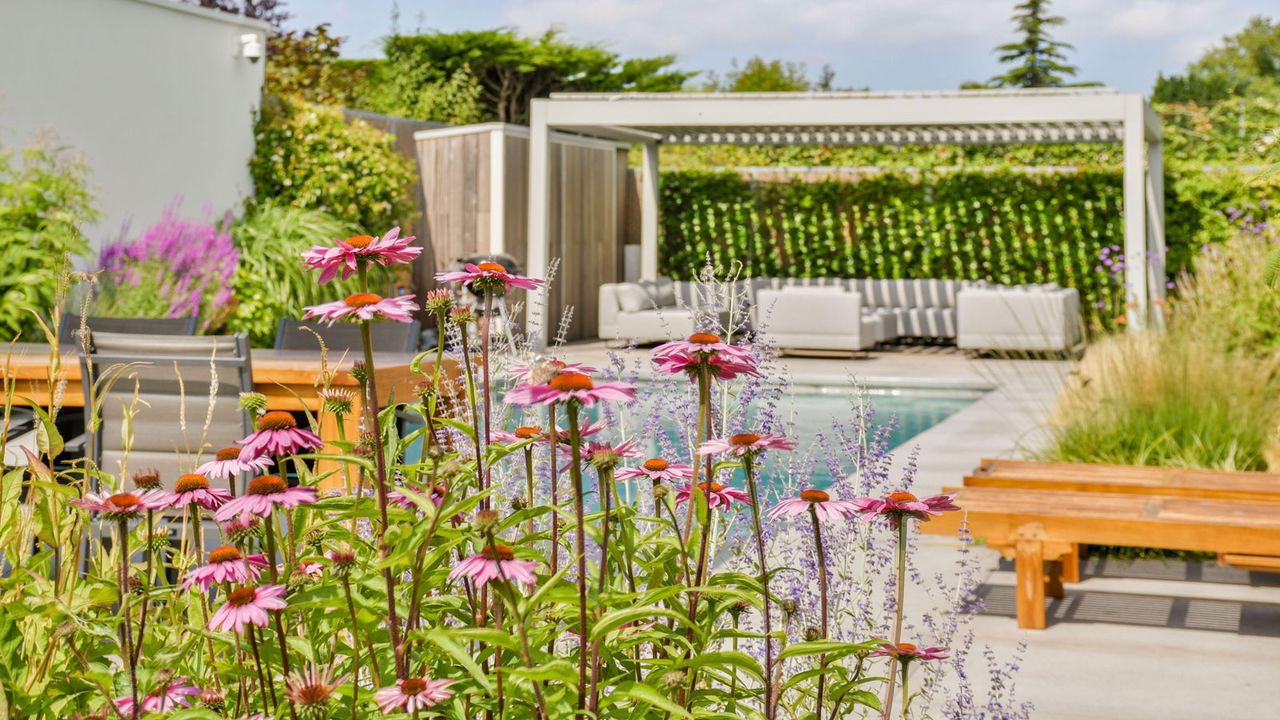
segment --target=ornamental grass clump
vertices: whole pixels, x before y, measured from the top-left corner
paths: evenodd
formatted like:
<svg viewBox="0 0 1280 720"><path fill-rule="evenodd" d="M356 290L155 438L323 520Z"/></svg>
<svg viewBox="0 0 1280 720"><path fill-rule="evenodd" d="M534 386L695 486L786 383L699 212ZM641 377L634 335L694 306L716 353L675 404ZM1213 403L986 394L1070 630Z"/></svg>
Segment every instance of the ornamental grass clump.
<svg viewBox="0 0 1280 720"><path fill-rule="evenodd" d="M108 468L54 469L47 455L2 473L0 543L7 569L0 584L0 691L17 717L113 717L270 718L613 719L923 717L1026 717L1030 709L1011 700L1010 679L1002 674L998 701L976 703L966 672L977 567L963 542L956 576L926 580L908 572L916 524L956 509L949 496L912 496L913 463L900 475L890 473L889 435L853 389L849 415L809 445L796 439L780 408L788 386L767 345L701 317L698 332L631 362L619 355L601 370L534 353L518 327L491 337L492 308L512 288L537 292L546 284L485 262L439 279L475 291L477 312L432 293L426 307L443 321L450 344L414 358L412 393L379 392L380 371L370 343L372 322L404 322L420 307L412 295L353 303L345 287L306 312L360 328L359 399L396 397L384 410L327 386L323 372L303 421L256 393L241 397L256 425L236 447L182 460L196 470L171 479L143 471L135 494ZM372 271L412 261L417 246L394 233L337 240L306 253L307 264L328 289L348 272L359 296L373 296ZM913 592L928 595L931 614L908 613L904 600ZM326 435L357 412L360 436ZM836 477L828 488L811 486L819 464ZM636 382L645 365L657 369L657 386ZM731 315L743 307L719 288ZM398 417L418 419L401 434Z"/></svg>

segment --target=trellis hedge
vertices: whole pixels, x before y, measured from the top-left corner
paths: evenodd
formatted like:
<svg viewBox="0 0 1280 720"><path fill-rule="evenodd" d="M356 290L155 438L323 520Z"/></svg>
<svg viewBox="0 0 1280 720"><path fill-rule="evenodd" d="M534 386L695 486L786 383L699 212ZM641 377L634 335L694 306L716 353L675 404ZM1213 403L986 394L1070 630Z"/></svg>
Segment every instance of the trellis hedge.
<svg viewBox="0 0 1280 720"><path fill-rule="evenodd" d="M1078 288L1091 326L1107 327L1123 314L1122 280L1103 259L1117 256L1111 246L1123 246L1122 187L1120 172L1110 169L1063 172L1032 172L1011 169L880 173L854 181L753 182L732 171L673 171L661 175L663 273L685 280L698 272L708 255L718 268L738 262L749 276L984 279L1004 284L1053 282ZM1167 259L1170 274L1186 266L1195 247L1226 236L1231 229L1221 213L1231 201L1247 203L1256 193L1234 173L1206 180L1199 169L1193 182L1171 178L1167 201L1169 251Z"/></svg>

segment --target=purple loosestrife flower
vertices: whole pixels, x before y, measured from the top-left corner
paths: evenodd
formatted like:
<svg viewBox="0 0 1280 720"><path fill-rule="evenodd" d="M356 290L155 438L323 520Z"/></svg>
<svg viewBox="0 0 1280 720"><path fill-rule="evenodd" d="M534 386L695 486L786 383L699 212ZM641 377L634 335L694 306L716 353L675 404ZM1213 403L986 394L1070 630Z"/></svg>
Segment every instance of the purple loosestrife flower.
<svg viewBox="0 0 1280 720"><path fill-rule="evenodd" d="M308 268L322 270L318 281L322 284L329 282L339 275L344 281L359 271L360 261L386 266L408 263L417 257L423 249L413 245L414 236L399 237L400 227L394 227L380 238L366 235L356 236L336 241L333 247L316 246L303 253L303 261Z"/></svg>

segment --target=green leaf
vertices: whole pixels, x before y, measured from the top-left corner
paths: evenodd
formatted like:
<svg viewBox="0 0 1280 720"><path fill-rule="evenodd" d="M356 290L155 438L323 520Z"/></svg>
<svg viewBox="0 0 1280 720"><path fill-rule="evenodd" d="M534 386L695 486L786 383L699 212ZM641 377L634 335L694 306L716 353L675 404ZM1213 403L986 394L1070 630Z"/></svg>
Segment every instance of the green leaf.
<svg viewBox="0 0 1280 720"><path fill-rule="evenodd" d="M606 697L605 702L606 706L619 704L620 700L627 699L650 705L663 711L674 717L689 718L694 717L661 692L648 685L631 681L627 681L616 686Z"/></svg>

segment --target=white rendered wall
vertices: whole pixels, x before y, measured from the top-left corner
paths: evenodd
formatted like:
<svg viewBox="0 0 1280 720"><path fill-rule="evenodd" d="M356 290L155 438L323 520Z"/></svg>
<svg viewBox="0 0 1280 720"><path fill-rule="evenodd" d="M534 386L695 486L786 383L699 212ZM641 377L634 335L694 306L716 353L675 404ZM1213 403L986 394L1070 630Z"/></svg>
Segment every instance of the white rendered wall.
<svg viewBox="0 0 1280 720"><path fill-rule="evenodd" d="M104 214L101 222L85 231L96 247L117 236L127 221L135 233L153 222L176 196L183 196L183 214L196 215L209 208L216 216L235 207L253 191L247 165L254 148L253 113L259 102L266 58L254 63L241 56L240 35L256 32L265 52L265 24L218 12L185 6L171 0L0 0L0 146L11 152L44 140L75 149L86 162L96 207Z"/></svg>

